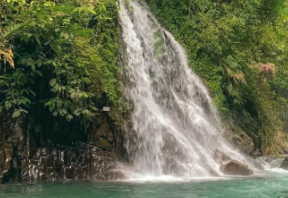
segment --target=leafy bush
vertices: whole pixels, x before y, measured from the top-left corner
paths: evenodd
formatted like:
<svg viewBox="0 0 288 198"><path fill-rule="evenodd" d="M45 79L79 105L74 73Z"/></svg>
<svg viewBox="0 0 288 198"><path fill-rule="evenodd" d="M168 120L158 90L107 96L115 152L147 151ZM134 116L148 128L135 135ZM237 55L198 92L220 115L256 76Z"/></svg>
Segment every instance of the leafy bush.
<svg viewBox="0 0 288 198"><path fill-rule="evenodd" d="M117 79L118 71L117 59L119 48L119 37L117 13L117 8L114 0L101 0L97 1L81 0L11 0L3 0L0 4L0 101L0 112L2 116L11 116L15 118L28 114L35 110L42 111L48 109L54 117L63 118L67 121L77 120L88 124L98 112L99 103L114 106L117 110L122 110L121 85Z"/></svg>

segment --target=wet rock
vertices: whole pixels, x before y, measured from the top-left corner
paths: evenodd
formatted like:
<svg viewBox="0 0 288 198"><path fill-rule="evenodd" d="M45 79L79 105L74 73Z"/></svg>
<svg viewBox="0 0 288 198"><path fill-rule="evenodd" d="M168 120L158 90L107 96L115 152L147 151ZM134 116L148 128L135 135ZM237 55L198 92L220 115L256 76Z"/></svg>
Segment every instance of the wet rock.
<svg viewBox="0 0 288 198"><path fill-rule="evenodd" d="M8 183L11 179L10 170L4 169L2 172L2 178L3 176L2 181L4 183Z"/></svg>
<svg viewBox="0 0 288 198"><path fill-rule="evenodd" d="M65 168L64 169L64 179L74 179L74 172L72 168L67 167Z"/></svg>
<svg viewBox="0 0 288 198"><path fill-rule="evenodd" d="M50 173L50 179L53 181L60 180L61 178L59 175L59 173L55 171L54 171Z"/></svg>
<svg viewBox="0 0 288 198"><path fill-rule="evenodd" d="M112 170L102 176L102 180L111 181L121 180L125 179L125 174L123 172L116 170Z"/></svg>
<svg viewBox="0 0 288 198"><path fill-rule="evenodd" d="M232 159L228 156L222 151L218 149L215 149L213 153L213 159L218 163L222 164L226 162L231 160Z"/></svg>
<svg viewBox="0 0 288 198"><path fill-rule="evenodd" d="M54 166L54 159L52 155L48 155L50 156L47 156L47 167L49 168L53 168Z"/></svg>
<svg viewBox="0 0 288 198"><path fill-rule="evenodd" d="M46 170L48 166L48 157L46 156L42 156L41 158L40 156L39 165L40 171L46 171Z"/></svg>
<svg viewBox="0 0 288 198"><path fill-rule="evenodd" d="M243 151L248 154L251 154L254 150L254 143L252 139L253 138L251 138L244 132L239 135L240 134L234 134L232 138L232 143L237 147Z"/></svg>
<svg viewBox="0 0 288 198"><path fill-rule="evenodd" d="M28 153L28 157L31 158L32 158L35 153L37 149L35 141L31 138L29 140L29 149L27 149Z"/></svg>
<svg viewBox="0 0 288 198"><path fill-rule="evenodd" d="M259 152L259 148L258 148L250 154L254 157L260 157L262 155L260 151Z"/></svg>
<svg viewBox="0 0 288 198"><path fill-rule="evenodd" d="M27 159L23 159L22 161L21 159L21 168L22 166L21 172L21 176L20 176L22 181L28 181L29 177L29 164Z"/></svg>
<svg viewBox="0 0 288 198"><path fill-rule="evenodd" d="M224 174L231 175L237 175L248 176L253 174L253 171L247 166L237 161L233 160L221 166L221 169Z"/></svg>
<svg viewBox="0 0 288 198"><path fill-rule="evenodd" d="M17 145L18 145L18 150L23 151L24 149L25 141L23 127L23 118L21 115L16 121L14 128L14 135L13 140L14 138L14 144Z"/></svg>
<svg viewBox="0 0 288 198"><path fill-rule="evenodd" d="M4 183L3 179L3 175L0 171L0 184Z"/></svg>
<svg viewBox="0 0 288 198"><path fill-rule="evenodd" d="M93 161L92 166L92 174L94 178L94 179L101 180L113 180L117 177L119 176L124 177L124 175L118 171L121 167L121 162L120 164L115 154L103 151L92 152L92 157Z"/></svg>
<svg viewBox="0 0 288 198"><path fill-rule="evenodd" d="M108 139L109 142L113 142L114 138L112 134L109 134L107 139Z"/></svg>
<svg viewBox="0 0 288 198"><path fill-rule="evenodd" d="M50 154L50 152L49 148L42 148L41 152L42 156L45 156Z"/></svg>
<svg viewBox="0 0 288 198"><path fill-rule="evenodd" d="M20 155L21 159L29 159L29 154L27 149L25 149Z"/></svg>
<svg viewBox="0 0 288 198"><path fill-rule="evenodd" d="M39 162L39 167L40 167L42 171L47 171L45 170L51 169L53 170L54 165L53 161L54 162L53 156L41 156Z"/></svg>
<svg viewBox="0 0 288 198"><path fill-rule="evenodd" d="M39 169L37 165L33 164L33 162L29 162L29 180L32 181L37 181L39 177Z"/></svg>
<svg viewBox="0 0 288 198"><path fill-rule="evenodd" d="M65 164L65 151L59 151L60 161L60 163Z"/></svg>
<svg viewBox="0 0 288 198"><path fill-rule="evenodd" d="M248 154L251 154L249 153L253 152L254 148L254 143L252 139L253 138L251 138L246 134L242 135L241 136L243 142L242 146L242 150Z"/></svg>
<svg viewBox="0 0 288 198"><path fill-rule="evenodd" d="M10 151L7 149L4 150L5 154L5 160L4 169L8 170L12 169L11 168L12 157Z"/></svg>
<svg viewBox="0 0 288 198"><path fill-rule="evenodd" d="M288 157L286 157L283 161L280 166L280 168L287 170L288 170Z"/></svg>
<svg viewBox="0 0 288 198"><path fill-rule="evenodd" d="M100 146L99 147L103 149L111 152L112 150L113 152L113 145L105 138L100 137L100 138L96 140L96 144Z"/></svg>
<svg viewBox="0 0 288 198"><path fill-rule="evenodd" d="M82 154L78 159L78 164L81 166L85 166L89 163L88 160L89 162L88 155L86 153Z"/></svg>
<svg viewBox="0 0 288 198"><path fill-rule="evenodd" d="M42 149L38 148L40 149L37 149L36 153L36 157L39 158L41 157Z"/></svg>
<svg viewBox="0 0 288 198"><path fill-rule="evenodd" d="M85 170L81 167L77 168L75 170L75 179L81 179L85 178L86 174L85 175Z"/></svg>
<svg viewBox="0 0 288 198"><path fill-rule="evenodd" d="M70 150L69 152L68 150L66 157L67 157L66 164L67 166L71 166L76 164L77 158L77 153L76 155L75 151Z"/></svg>
<svg viewBox="0 0 288 198"><path fill-rule="evenodd" d="M2 174L4 177L8 175L9 174L9 170L5 169L2 171Z"/></svg>
<svg viewBox="0 0 288 198"><path fill-rule="evenodd" d="M267 165L272 168L280 168L282 163L283 163L284 160L285 162L285 156L264 156L256 158L256 162L257 160L260 164Z"/></svg>
<svg viewBox="0 0 288 198"><path fill-rule="evenodd" d="M47 179L47 178L44 172L40 171L39 176L39 180L42 181L46 181Z"/></svg>
<svg viewBox="0 0 288 198"><path fill-rule="evenodd" d="M114 151L114 147L113 147L115 139L114 140L114 135L112 131L111 121L109 121L109 116L105 115L101 115L103 116L99 116L99 123L95 125L96 127L92 130L91 137L91 141L95 144L100 148L107 151L112 152Z"/></svg>
<svg viewBox="0 0 288 198"><path fill-rule="evenodd" d="M164 158L166 166L165 167L163 170L164 174L168 174L167 175L172 173L178 175L176 174L181 174L181 172L185 171L181 165L182 164L179 164L178 160L175 158L169 155L165 155L165 158Z"/></svg>
<svg viewBox="0 0 288 198"><path fill-rule="evenodd" d="M0 150L0 170L2 170L5 164L5 154L3 150Z"/></svg>
<svg viewBox="0 0 288 198"><path fill-rule="evenodd" d="M34 149L34 154L28 155L28 149L26 146L23 151L18 154L17 147L12 153L12 146L8 142L4 150L0 150L0 182L18 181L19 179L23 181L52 181L64 179L84 179L93 178L99 180L116 180L124 178L124 174L118 169L122 166L116 155L110 152L101 150L99 147L83 143L73 145L73 147L67 147L56 145L50 145L42 148Z"/></svg>
<svg viewBox="0 0 288 198"><path fill-rule="evenodd" d="M20 167L21 169L20 165L20 161L17 155L15 156L14 154L12 161L12 167L11 172L12 180L13 182L18 181L20 181L20 172L21 171Z"/></svg>
<svg viewBox="0 0 288 198"><path fill-rule="evenodd" d="M125 174L123 172L119 171L114 171L114 176L113 180L122 180L126 178Z"/></svg>

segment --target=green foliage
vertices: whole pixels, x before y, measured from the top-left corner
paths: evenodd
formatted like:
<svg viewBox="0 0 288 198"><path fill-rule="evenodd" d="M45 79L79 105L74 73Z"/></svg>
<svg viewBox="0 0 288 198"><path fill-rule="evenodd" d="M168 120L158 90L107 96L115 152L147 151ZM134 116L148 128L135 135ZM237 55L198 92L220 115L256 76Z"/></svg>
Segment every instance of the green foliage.
<svg viewBox="0 0 288 198"><path fill-rule="evenodd" d="M66 121L77 120L88 122L97 114L97 104L103 101L103 95L107 104L112 105L117 109L122 110L121 85L117 78L118 69L117 64L117 57L119 48L118 43L119 33L118 29L117 8L114 0L101 0L97 1L81 0L54 1L46 0L3 0L0 4L0 96L0 109L2 115L10 115L14 118L30 113L30 110L37 108L49 110L53 116L66 119Z"/></svg>
<svg viewBox="0 0 288 198"><path fill-rule="evenodd" d="M214 96L214 102L221 111L228 117L232 117L236 123L250 134L257 137L263 143L261 147L263 154L271 154L283 151L277 147L286 141L285 137L278 134L283 134L283 123L288 121L283 114L287 109L286 102L288 98L287 85L288 69L287 65L288 39L287 16L288 0L282 0L271 1L261 0L232 1L227 0L146 0L164 26L175 35L176 39L185 47L193 70L205 79ZM276 65L276 75L270 75L269 66ZM249 119L254 125L250 127L242 125L247 121L242 119ZM268 66L261 69L261 65ZM280 136L282 143L278 142Z"/></svg>

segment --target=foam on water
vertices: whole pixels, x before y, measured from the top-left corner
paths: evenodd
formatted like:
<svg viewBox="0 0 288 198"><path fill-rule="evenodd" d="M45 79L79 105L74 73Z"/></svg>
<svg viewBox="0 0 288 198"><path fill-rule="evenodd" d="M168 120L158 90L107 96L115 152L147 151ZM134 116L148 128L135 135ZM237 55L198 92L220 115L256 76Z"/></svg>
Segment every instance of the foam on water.
<svg viewBox="0 0 288 198"><path fill-rule="evenodd" d="M208 177L182 177L171 175L144 175L140 172L141 173L137 173L133 171L129 171L125 172L128 173L126 179L120 181L120 182L124 182L143 183L168 183L195 182L217 181L223 180L227 180L235 178L236 177L225 177L227 176L218 177L212 176Z"/></svg>
<svg viewBox="0 0 288 198"><path fill-rule="evenodd" d="M256 159L257 163L261 164L262 167L264 171L263 170L262 175L268 175L272 176L281 175L288 175L288 171L281 168L281 164L285 158L288 156L283 156L273 159L267 160L267 158L265 157L261 157Z"/></svg>

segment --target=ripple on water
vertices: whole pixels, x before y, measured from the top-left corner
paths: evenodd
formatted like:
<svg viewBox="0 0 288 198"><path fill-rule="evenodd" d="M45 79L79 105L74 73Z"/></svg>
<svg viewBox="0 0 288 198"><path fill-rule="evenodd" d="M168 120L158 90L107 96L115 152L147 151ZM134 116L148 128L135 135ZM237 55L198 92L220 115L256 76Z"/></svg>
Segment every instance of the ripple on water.
<svg viewBox="0 0 288 198"><path fill-rule="evenodd" d="M127 182L110 182L76 181L52 183L22 184L13 184L0 186L0 198L34 198L38 197L45 198L113 198L256 198L288 198L288 193L287 186L288 180L287 176L279 177L269 177L247 178L233 178L217 180L213 179L211 180L177 181L164 182L167 177L162 178L164 181L150 182L145 182L144 178L142 182L137 182L131 181Z"/></svg>

